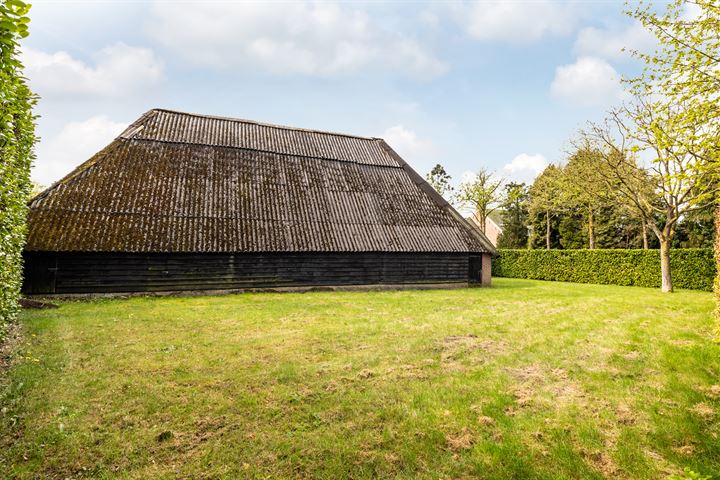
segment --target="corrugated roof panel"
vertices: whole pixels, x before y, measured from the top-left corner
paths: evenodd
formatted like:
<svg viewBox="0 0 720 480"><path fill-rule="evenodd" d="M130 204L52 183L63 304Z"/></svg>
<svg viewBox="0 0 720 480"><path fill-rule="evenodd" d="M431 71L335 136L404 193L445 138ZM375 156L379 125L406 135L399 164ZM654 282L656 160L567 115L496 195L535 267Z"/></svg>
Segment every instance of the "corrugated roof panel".
<svg viewBox="0 0 720 480"><path fill-rule="evenodd" d="M138 123L83 166L31 202L27 249L56 251L211 252L313 251L462 252L487 250L464 225L421 188L377 140L255 124L251 122L193 116L157 110L141 119L146 127L137 131Z"/></svg>
<svg viewBox="0 0 720 480"><path fill-rule="evenodd" d="M262 150L286 154L328 159L383 166L396 166L397 162L377 144L375 139L264 124L244 120L219 118L162 110L155 110L150 112L126 130L125 134L133 138L138 139ZM135 130L140 126L144 126L140 131Z"/></svg>

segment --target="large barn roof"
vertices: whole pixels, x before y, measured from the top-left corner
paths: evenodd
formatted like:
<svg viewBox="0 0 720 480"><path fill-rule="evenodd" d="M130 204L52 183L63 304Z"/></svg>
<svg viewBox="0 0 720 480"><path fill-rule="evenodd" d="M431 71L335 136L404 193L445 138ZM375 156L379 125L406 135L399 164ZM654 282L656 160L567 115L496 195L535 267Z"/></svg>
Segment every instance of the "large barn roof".
<svg viewBox="0 0 720 480"><path fill-rule="evenodd" d="M108 146L30 202L28 251L187 252L494 252L492 245L475 227L468 223L381 139L361 137L263 124L251 121L205 116L156 109L147 112Z"/></svg>

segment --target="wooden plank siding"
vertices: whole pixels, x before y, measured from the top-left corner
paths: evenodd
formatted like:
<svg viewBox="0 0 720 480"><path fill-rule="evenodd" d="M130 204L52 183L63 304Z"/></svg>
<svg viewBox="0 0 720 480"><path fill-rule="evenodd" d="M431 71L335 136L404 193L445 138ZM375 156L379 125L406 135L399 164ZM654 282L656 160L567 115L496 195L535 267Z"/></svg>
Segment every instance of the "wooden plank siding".
<svg viewBox="0 0 720 480"><path fill-rule="evenodd" d="M376 252L351 253L145 253L100 252L25 252L26 281L23 290L27 294L122 293L200 290L230 290L258 288L313 286L431 284L465 284L478 282L480 273L477 269L478 262L471 255L462 253L398 253Z"/></svg>

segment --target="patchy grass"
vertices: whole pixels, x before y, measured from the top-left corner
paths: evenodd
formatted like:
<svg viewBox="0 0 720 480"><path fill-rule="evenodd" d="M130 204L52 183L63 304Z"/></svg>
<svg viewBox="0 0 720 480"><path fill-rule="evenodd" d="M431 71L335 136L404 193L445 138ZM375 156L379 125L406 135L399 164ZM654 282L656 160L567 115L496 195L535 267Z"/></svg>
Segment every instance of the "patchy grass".
<svg viewBox="0 0 720 480"><path fill-rule="evenodd" d="M720 471L720 346L713 343L712 294L689 291L666 295L651 289L496 279L494 289L356 293L256 294L185 298L141 298L62 304L58 310L24 311L20 358L0 382L0 478L486 478L659 478L688 469L710 475Z"/></svg>

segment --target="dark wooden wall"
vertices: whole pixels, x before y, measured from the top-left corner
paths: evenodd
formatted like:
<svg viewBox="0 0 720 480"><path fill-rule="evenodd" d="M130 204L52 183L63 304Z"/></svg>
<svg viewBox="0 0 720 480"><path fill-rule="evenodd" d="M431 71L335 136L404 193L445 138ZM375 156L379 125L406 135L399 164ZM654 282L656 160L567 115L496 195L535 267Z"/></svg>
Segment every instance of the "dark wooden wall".
<svg viewBox="0 0 720 480"><path fill-rule="evenodd" d="M25 281L23 289L27 294L114 293L201 290L215 290L306 286L405 284L478 283L481 275L479 258L461 253L306 253L220 254L144 253L83 253L25 252Z"/></svg>

